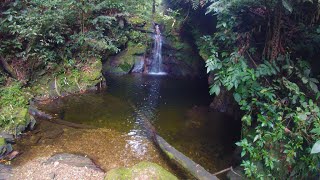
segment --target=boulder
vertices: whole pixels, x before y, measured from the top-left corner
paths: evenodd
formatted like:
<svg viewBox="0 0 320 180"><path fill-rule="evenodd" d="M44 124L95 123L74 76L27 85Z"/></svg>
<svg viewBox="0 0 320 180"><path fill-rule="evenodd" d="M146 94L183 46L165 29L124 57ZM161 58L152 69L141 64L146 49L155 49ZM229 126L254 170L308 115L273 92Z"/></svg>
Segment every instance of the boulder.
<svg viewBox="0 0 320 180"><path fill-rule="evenodd" d="M0 164L0 180L4 180L11 179L11 178L13 175L12 171L12 167L7 165Z"/></svg>
<svg viewBox="0 0 320 180"><path fill-rule="evenodd" d="M147 180L151 179L164 180L175 180L178 178L160 166L154 163L148 162L143 162L139 163L134 166L129 168L122 168L114 169L106 173L105 180L115 180L113 179L122 180Z"/></svg>
<svg viewBox="0 0 320 180"><path fill-rule="evenodd" d="M106 74L112 74L121 75L130 73L137 62L141 64L141 61L144 61L144 55L147 51L147 47L146 46L142 44L138 44L131 42L129 42L127 48L116 55L109 58L103 67L103 73Z"/></svg>
<svg viewBox="0 0 320 180"><path fill-rule="evenodd" d="M105 174L102 170L95 166L95 165L89 158L79 155L69 154L63 153L65 154L58 154L53 156L49 158L43 157L45 158L39 158L29 161L25 164L20 165L13 168L12 178L4 178L7 179L61 179L59 180L66 179L76 179L95 180L99 180L103 179ZM0 180L1 180L1 173L0 175Z"/></svg>
<svg viewBox="0 0 320 180"><path fill-rule="evenodd" d="M97 167L89 158L79 155L70 154L64 153L61 154L57 154L51 157L44 163L45 165L52 164L66 164L70 166L77 167L83 167L95 170L96 171L103 171Z"/></svg>
<svg viewBox="0 0 320 180"><path fill-rule="evenodd" d="M6 142L13 143L15 142L14 136L11 134L5 132L1 132L0 134L0 138L4 138Z"/></svg>
<svg viewBox="0 0 320 180"><path fill-rule="evenodd" d="M0 159L2 159L11 152L13 151L12 145L6 142L5 138L0 138Z"/></svg>

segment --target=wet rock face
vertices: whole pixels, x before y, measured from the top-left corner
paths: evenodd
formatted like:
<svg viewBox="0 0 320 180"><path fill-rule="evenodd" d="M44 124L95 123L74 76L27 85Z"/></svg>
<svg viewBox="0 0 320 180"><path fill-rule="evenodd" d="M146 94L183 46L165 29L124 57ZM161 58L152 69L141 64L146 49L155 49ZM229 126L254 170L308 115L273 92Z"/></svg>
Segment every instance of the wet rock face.
<svg viewBox="0 0 320 180"><path fill-rule="evenodd" d="M172 37L168 38L164 34L161 39L161 48L157 47L156 38L152 39L152 35L148 35L150 43L146 44L137 43L129 42L126 48L118 54L114 56L109 57L105 63L103 69L103 73L105 74L122 75L132 73L143 73L147 74L151 72L156 58L155 53L157 52L161 54L161 71L166 73L171 76L178 77L195 77L199 76L206 75L205 70L205 65L203 60L199 57L198 52L194 51L194 48L186 41L181 38L180 34L176 34ZM160 52L155 50L159 49Z"/></svg>
<svg viewBox="0 0 320 180"><path fill-rule="evenodd" d="M176 177L172 174L160 166L154 163L148 162L142 162L130 168L120 168L109 171L106 175L105 180L115 180L113 179L122 180L128 180L126 179L133 180L147 180L151 179L166 180L177 180L177 177Z"/></svg>
<svg viewBox="0 0 320 180"><path fill-rule="evenodd" d="M127 48L118 54L114 56L109 57L107 61L104 63L103 68L103 74L111 74L120 75L127 74L133 71L133 70L139 73L143 72L144 62L144 56L148 48L144 45L131 42L129 42Z"/></svg>

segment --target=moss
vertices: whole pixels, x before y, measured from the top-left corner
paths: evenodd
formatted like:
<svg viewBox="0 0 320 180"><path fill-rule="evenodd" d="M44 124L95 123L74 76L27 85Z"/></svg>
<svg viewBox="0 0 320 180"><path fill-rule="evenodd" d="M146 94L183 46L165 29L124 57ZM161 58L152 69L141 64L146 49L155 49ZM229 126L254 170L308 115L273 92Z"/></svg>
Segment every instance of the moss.
<svg viewBox="0 0 320 180"><path fill-rule="evenodd" d="M123 72L128 72L134 64L136 59L137 59L137 56L142 55L146 52L147 48L146 45L140 43L136 44L132 42L129 42L128 45L127 49L119 54L116 58L118 59L119 66Z"/></svg>
<svg viewBox="0 0 320 180"><path fill-rule="evenodd" d="M4 131L12 133L16 132L16 127L19 126L25 126L29 123L30 117L28 113L28 102L31 97L31 96L28 92L23 89L19 83L15 82L12 83L12 84L6 87L0 89L0 93L1 97L0 102L0 127L1 131Z"/></svg>
<svg viewBox="0 0 320 180"><path fill-rule="evenodd" d="M143 26L146 24L146 20L138 16L134 16L132 17L131 17L127 19L128 23L132 25L133 26L140 26L138 27Z"/></svg>
<svg viewBox="0 0 320 180"><path fill-rule="evenodd" d="M121 69L122 70L125 72L129 72L132 68L132 65L128 63L125 62L124 64L120 64L119 66Z"/></svg>
<svg viewBox="0 0 320 180"><path fill-rule="evenodd" d="M0 147L6 145L6 143L5 139L1 137L0 140Z"/></svg>
<svg viewBox="0 0 320 180"><path fill-rule="evenodd" d="M160 166L154 163L148 162L142 162L130 168L120 168L109 171L106 175L105 180L112 180L116 179L118 180L139 179L148 179L169 180L176 180L177 178L172 174Z"/></svg>
<svg viewBox="0 0 320 180"><path fill-rule="evenodd" d="M30 92L36 96L44 97L46 98L58 96L62 94L71 93L75 93L81 91L85 91L99 83L102 79L102 62L98 59L92 59L84 65L79 68L75 68L66 72L65 73L64 66L62 66L54 71L56 73L53 73L43 76L36 81L32 83L32 88L30 88Z"/></svg>

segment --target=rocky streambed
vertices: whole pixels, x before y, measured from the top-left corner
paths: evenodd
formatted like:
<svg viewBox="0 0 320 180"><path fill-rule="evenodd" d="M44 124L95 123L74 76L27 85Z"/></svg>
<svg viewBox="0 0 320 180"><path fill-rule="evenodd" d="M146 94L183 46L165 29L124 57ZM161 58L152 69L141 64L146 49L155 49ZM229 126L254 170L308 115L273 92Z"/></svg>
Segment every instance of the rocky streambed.
<svg viewBox="0 0 320 180"><path fill-rule="evenodd" d="M96 180L103 179L107 180L122 179L137 179L141 180L156 179L160 179L173 180L177 179L176 177L166 170L160 166L154 163L148 162L141 162L131 167L125 168L120 168L114 169L106 173L95 164L88 157L74 154L60 153L62 154L57 154L50 157L44 157L35 159L23 165L13 168L9 166L3 165L0 166L1 170L0 171L1 179L44 179L53 180L51 179L60 180L67 179L90 180Z"/></svg>
<svg viewBox="0 0 320 180"><path fill-rule="evenodd" d="M10 165L1 165L0 174L0 179L87 179L156 179L178 179L165 169L172 169L169 164L160 156L158 151L153 144L146 140L137 141L128 135L110 129L100 128L76 128L50 122L46 120L39 120L35 131L25 133L17 142L14 146L15 150L21 153L17 158L11 161ZM143 146L140 150L137 143Z"/></svg>
<svg viewBox="0 0 320 180"><path fill-rule="evenodd" d="M60 120L60 124L46 120L39 119L35 130L23 134L14 146L15 150L21 153L16 159L12 160L10 165L0 165L0 179L11 179L15 180L26 179L92 179L96 180L101 179L170 179L179 179L166 169L172 170L171 165L162 158L155 146L146 139L138 140L123 133L120 133L114 130L103 128L86 128L89 126L84 126L70 127L70 122L63 126L64 121Z"/></svg>

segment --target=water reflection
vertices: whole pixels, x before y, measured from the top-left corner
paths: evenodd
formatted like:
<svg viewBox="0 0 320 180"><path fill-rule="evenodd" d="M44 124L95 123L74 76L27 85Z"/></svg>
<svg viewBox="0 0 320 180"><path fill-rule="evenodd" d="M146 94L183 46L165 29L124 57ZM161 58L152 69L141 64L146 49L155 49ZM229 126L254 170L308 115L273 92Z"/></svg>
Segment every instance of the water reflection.
<svg viewBox="0 0 320 180"><path fill-rule="evenodd" d="M154 153L152 149L147 148L148 136L147 132L143 127L141 117L145 116L152 123L159 134L175 148L206 168L211 172L215 172L228 167L232 153L236 136L239 131L233 127L234 125L231 119L221 114L210 111L209 106L211 98L208 93L207 80L176 79L165 76L143 75L130 75L118 77L108 77L108 88L106 92L95 94L85 94L78 96L72 96L64 98L45 107L44 110L49 113L56 114L63 112L63 119L70 122L84 124L101 128L111 129L121 134L124 140L122 145L117 145L125 151L122 155L133 154L135 158L140 159ZM136 106L136 111L131 107L130 102ZM104 146L109 142L101 142Z"/></svg>
<svg viewBox="0 0 320 180"><path fill-rule="evenodd" d="M136 105L137 109L135 113L135 121L133 129L127 134L132 137L127 142L126 148L130 147L133 152L137 153L137 155L143 155L147 153L147 149L146 144L144 144L145 141L148 135L147 136L148 131L145 129L143 129L143 124L141 117L142 115L149 119L151 121L155 119L156 115L156 110L159 105L159 102L161 97L160 93L161 79L154 79L153 81L145 82L147 83L141 85L142 88L147 88L147 90L143 95L142 101L138 102L136 102Z"/></svg>

